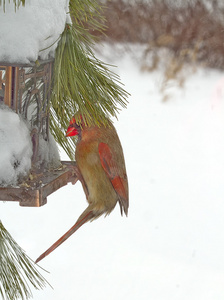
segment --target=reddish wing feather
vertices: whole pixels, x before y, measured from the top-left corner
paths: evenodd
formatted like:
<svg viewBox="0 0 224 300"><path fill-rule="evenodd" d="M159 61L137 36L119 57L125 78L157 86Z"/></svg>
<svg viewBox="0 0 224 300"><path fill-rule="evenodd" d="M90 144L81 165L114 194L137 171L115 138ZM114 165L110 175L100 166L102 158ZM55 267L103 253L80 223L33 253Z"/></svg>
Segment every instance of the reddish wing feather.
<svg viewBox="0 0 224 300"><path fill-rule="evenodd" d="M115 190L118 194L121 197L126 200L128 199L127 191L125 187L126 184L125 179L121 178L119 172L119 168L113 158L113 156L109 146L105 143L100 143L98 148L100 157L101 163Z"/></svg>

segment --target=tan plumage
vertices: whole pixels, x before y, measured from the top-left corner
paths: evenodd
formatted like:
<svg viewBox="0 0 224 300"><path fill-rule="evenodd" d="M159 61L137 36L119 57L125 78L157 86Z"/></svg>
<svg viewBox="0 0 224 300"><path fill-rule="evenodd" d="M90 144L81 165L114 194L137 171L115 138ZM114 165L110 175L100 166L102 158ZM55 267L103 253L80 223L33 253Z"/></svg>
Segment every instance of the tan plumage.
<svg viewBox="0 0 224 300"><path fill-rule="evenodd" d="M96 218L104 214L108 215L114 208L118 201L120 205L121 213L125 212L127 216L129 203L128 190L128 183L123 152L119 138L113 125L109 121L108 126L85 126L83 121L79 126L76 122L75 117L71 121L67 131L67 136L78 135L78 141L76 147L75 157L77 164L77 175L82 184L89 205L86 210L82 213L73 227L35 261L38 262L51 252L63 242L82 225L88 221Z"/></svg>

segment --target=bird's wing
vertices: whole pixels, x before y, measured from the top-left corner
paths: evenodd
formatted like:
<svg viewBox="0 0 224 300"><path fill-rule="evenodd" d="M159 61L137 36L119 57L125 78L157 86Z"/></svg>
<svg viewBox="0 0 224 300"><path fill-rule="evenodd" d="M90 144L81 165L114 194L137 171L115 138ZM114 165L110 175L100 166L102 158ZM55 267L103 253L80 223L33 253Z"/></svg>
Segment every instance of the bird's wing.
<svg viewBox="0 0 224 300"><path fill-rule="evenodd" d="M100 159L102 166L111 182L117 194L119 195L121 208L121 214L122 212L122 208L123 208L126 215L127 215L128 207L128 185L127 176L125 172L125 169L121 168L123 167L118 165L114 157L110 148L106 143L100 143L98 147Z"/></svg>

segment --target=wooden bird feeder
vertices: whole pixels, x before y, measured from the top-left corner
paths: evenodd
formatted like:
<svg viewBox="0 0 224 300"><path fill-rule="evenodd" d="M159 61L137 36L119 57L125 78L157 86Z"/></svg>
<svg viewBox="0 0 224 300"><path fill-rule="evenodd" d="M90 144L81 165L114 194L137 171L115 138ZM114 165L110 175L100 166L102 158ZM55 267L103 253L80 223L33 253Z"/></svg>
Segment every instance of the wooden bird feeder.
<svg viewBox="0 0 224 300"><path fill-rule="evenodd" d="M0 62L0 102L4 103L30 123L31 131L31 138L33 149L31 176L19 184L15 187L10 186L4 187L0 187L0 201L18 201L21 206L33 206L38 207L46 204L48 195L70 182L74 184L77 180L75 173L76 166L74 162L61 162L61 166L55 170L55 169L46 168L46 166L40 167L38 163L39 137L41 134L45 141L49 141L49 103L51 88L51 83L53 64L53 60L47 60L45 61L38 61L38 64L12 64ZM31 108L35 113L28 115Z"/></svg>

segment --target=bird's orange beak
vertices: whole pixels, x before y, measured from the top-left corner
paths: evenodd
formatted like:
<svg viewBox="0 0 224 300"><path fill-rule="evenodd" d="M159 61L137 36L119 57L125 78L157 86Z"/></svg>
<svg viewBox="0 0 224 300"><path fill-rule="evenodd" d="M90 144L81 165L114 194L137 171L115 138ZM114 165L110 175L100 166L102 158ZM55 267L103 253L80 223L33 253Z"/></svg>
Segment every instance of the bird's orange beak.
<svg viewBox="0 0 224 300"><path fill-rule="evenodd" d="M69 126L66 133L66 137L72 136L76 136L78 133L78 131L74 126L70 125Z"/></svg>

